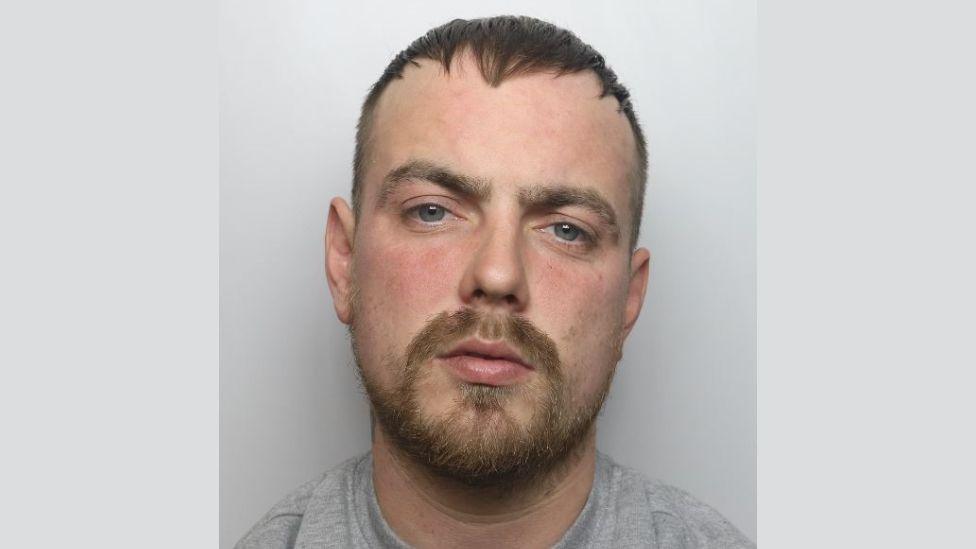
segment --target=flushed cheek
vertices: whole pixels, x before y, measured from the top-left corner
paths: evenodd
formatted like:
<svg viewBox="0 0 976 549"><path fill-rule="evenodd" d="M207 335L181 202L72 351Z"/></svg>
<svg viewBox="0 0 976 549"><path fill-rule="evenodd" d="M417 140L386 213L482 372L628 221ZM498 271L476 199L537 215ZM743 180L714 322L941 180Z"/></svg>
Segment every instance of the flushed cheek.
<svg viewBox="0 0 976 549"><path fill-rule="evenodd" d="M430 318L452 306L454 265L450 255L436 249L422 249L402 245L362 248L357 256L355 275L361 283L362 308L357 313L356 326L363 366L381 377L385 386L389 387L396 373L379 370L391 356L401 358L409 343Z"/></svg>
<svg viewBox="0 0 976 549"><path fill-rule="evenodd" d="M383 251L383 261L379 268L382 273L383 286L380 293L389 297L407 311L413 311L425 317L442 312L456 305L456 292L462 271L461 256L454 247L430 245L414 245L404 244L389 247Z"/></svg>

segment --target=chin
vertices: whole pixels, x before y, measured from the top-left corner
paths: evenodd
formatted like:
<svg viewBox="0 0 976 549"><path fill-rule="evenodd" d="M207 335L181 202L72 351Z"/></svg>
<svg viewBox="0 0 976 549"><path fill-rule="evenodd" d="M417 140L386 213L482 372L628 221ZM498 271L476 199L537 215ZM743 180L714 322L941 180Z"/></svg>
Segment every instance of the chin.
<svg viewBox="0 0 976 549"><path fill-rule="evenodd" d="M531 423L544 405L540 388L527 385L496 386L461 382L455 382L442 389L440 394L451 395L449 399L441 399L439 409L421 410L432 422L436 417L443 421L451 418L460 425L466 422L473 423L473 427L512 428L512 424L524 427ZM431 398L426 402L434 402L435 398Z"/></svg>

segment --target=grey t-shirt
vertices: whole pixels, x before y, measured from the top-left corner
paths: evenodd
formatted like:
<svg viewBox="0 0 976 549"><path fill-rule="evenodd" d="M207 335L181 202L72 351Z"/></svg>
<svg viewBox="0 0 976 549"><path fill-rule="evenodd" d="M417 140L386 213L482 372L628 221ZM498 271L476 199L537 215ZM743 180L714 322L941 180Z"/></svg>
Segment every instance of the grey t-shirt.
<svg viewBox="0 0 976 549"><path fill-rule="evenodd" d="M598 452L593 488L579 516L555 547L560 548L593 547L642 547L664 549L719 548L747 548L756 546L717 512L679 489L650 480L636 472L619 465ZM299 488L273 507L236 545L236 549L275 549L340 547L345 548L408 547L392 530L383 518L373 490L371 453L349 460Z"/></svg>

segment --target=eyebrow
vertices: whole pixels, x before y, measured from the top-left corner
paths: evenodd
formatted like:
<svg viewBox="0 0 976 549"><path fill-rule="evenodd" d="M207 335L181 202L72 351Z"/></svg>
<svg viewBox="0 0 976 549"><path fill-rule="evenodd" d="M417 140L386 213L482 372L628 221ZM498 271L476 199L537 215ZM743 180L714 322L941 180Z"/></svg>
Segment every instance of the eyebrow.
<svg viewBox="0 0 976 549"><path fill-rule="evenodd" d="M390 171L384 179L377 200L377 208L382 207L392 194L403 184L412 180L423 180L428 181L460 195L478 201L487 201L491 195L491 185L487 180L456 173L444 167L423 160L411 160Z"/></svg>
<svg viewBox="0 0 976 549"><path fill-rule="evenodd" d="M435 184L472 200L483 202L490 200L492 187L488 180L453 172L447 168L428 161L414 159L406 162L388 173L384 179L378 196L376 208L381 208L400 186L412 180L424 180ZM620 232L614 209L601 193L592 188L563 185L534 185L520 188L518 192L518 201L523 208L535 210L555 209L568 206L577 206L585 209L600 217L614 241L618 240Z"/></svg>
<svg viewBox="0 0 976 549"><path fill-rule="evenodd" d="M609 202L597 190L590 188L561 185L551 186L538 185L520 189L518 198L520 203L524 208L533 210L554 209L569 206L577 206L585 209L600 217L609 230L613 239L617 241L620 232L615 212Z"/></svg>

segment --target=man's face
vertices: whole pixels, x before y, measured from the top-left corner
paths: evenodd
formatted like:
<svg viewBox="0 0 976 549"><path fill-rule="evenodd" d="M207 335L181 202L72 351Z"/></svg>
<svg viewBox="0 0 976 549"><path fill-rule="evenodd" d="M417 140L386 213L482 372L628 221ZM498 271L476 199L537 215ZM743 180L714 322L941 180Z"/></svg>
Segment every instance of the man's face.
<svg viewBox="0 0 976 549"><path fill-rule="evenodd" d="M382 428L402 448L443 473L474 482L522 475L552 466L586 436L608 388L623 340L640 311L647 274L647 250L631 253L631 185L636 161L635 140L615 98L599 99L600 81L590 72L554 77L550 72L511 77L495 89L486 84L470 57L463 55L448 76L437 62L420 60L420 68L411 66L384 91L375 109L348 277L350 289L337 300L341 318L351 324L357 361Z"/></svg>

